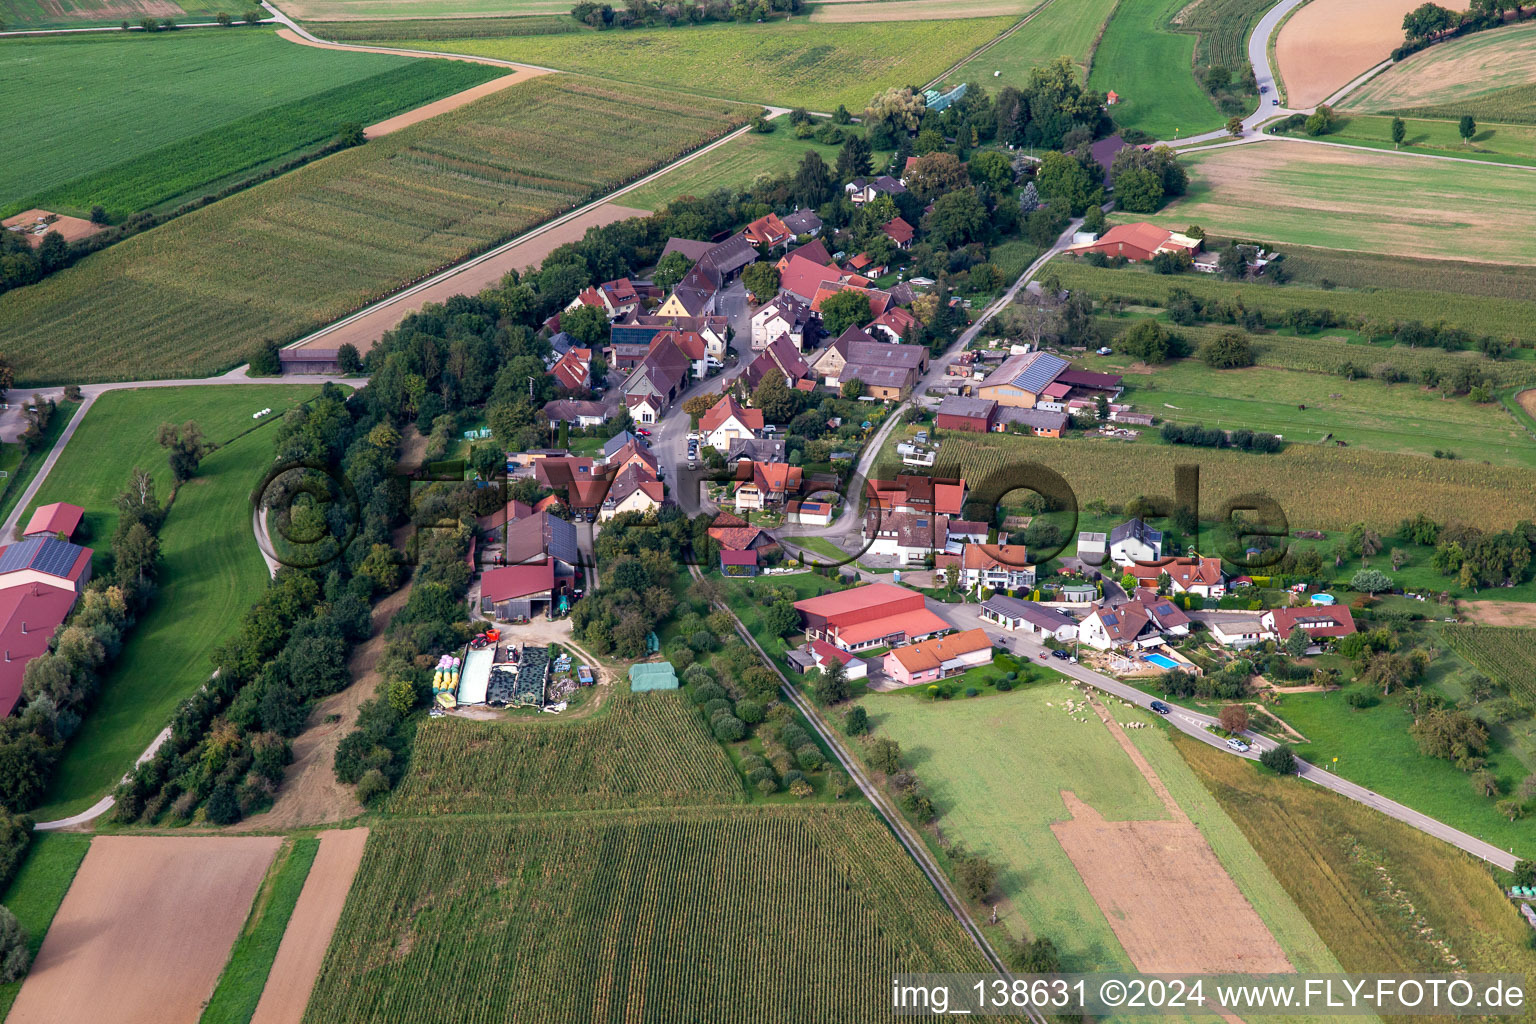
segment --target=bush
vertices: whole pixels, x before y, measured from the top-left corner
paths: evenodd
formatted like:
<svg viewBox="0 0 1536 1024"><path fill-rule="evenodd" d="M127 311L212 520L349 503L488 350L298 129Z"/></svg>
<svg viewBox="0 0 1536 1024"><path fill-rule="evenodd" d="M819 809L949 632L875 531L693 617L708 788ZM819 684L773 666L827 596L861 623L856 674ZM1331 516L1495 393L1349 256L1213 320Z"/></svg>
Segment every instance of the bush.
<svg viewBox="0 0 1536 1024"><path fill-rule="evenodd" d="M359 802L366 805L379 795L389 791L391 787L387 778L379 768L373 768L363 774L356 787L356 795Z"/></svg>
<svg viewBox="0 0 1536 1024"><path fill-rule="evenodd" d="M715 700L726 697L725 690L712 682L695 687L693 691L693 698L695 702L703 705Z"/></svg>
<svg viewBox="0 0 1536 1024"><path fill-rule="evenodd" d="M904 794L900 799L900 805L903 811L914 820L924 824L933 821L936 816L936 812L931 800L927 795L919 790L913 790Z"/></svg>
<svg viewBox="0 0 1536 1024"><path fill-rule="evenodd" d="M722 711L730 711L732 707L731 701L722 697L709 700L703 704L703 709L706 717L712 720Z"/></svg>
<svg viewBox="0 0 1536 1024"><path fill-rule="evenodd" d="M14 815L0 806L0 892L4 891L21 865L30 843L32 820L26 816Z"/></svg>
<svg viewBox="0 0 1536 1024"><path fill-rule="evenodd" d="M1271 749L1265 750L1260 757L1260 762L1267 768L1281 775L1293 774L1296 770L1296 761L1293 750L1288 744L1281 744Z"/></svg>
<svg viewBox="0 0 1536 1024"><path fill-rule="evenodd" d="M846 735L855 736L866 734L869 730L869 725L867 713L863 707L857 705L850 709L844 719L844 731Z"/></svg>
<svg viewBox="0 0 1536 1024"><path fill-rule="evenodd" d="M789 791L798 798L803 799L810 797L814 794L814 789L808 781L804 780L799 780L791 786Z"/></svg>
<svg viewBox="0 0 1536 1024"><path fill-rule="evenodd" d="M713 729L716 738L723 742L735 742L741 740L746 734L746 725L738 718L727 715L714 720Z"/></svg>
<svg viewBox="0 0 1536 1024"><path fill-rule="evenodd" d="M12 911L0 905L0 983L7 984L17 981L24 976L31 962L31 954L26 933Z"/></svg>
<svg viewBox="0 0 1536 1024"><path fill-rule="evenodd" d="M809 771L815 771L821 769L825 764L825 758L820 748L813 743L808 743L794 749L796 760L802 769Z"/></svg>
<svg viewBox="0 0 1536 1024"><path fill-rule="evenodd" d="M898 742L888 738L876 738L868 745L868 761L874 769L885 774L892 774L901 768L901 750Z"/></svg>
<svg viewBox="0 0 1536 1024"><path fill-rule="evenodd" d="M774 794L778 792L778 784L771 776L758 779L755 783L758 792L766 796Z"/></svg>
<svg viewBox="0 0 1536 1024"><path fill-rule="evenodd" d="M760 723L764 720L765 713L761 704L755 701L743 699L737 702L735 710L736 716L749 725Z"/></svg>
<svg viewBox="0 0 1536 1024"><path fill-rule="evenodd" d="M967 687L965 691L965 697L975 697L979 695L979 690L975 687Z"/></svg>
<svg viewBox="0 0 1536 1024"><path fill-rule="evenodd" d="M1014 687L1014 682L1007 678L999 680L994 687L1000 692L1010 692Z"/></svg>

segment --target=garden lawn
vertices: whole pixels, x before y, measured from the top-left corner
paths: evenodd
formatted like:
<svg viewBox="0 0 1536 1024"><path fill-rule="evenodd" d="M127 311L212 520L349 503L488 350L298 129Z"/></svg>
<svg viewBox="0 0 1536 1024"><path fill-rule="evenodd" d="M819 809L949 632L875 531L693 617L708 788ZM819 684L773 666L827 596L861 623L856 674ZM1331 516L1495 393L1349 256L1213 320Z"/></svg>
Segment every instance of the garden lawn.
<svg viewBox="0 0 1536 1024"><path fill-rule="evenodd" d="M1470 777L1452 763L1422 755L1407 728L1412 716L1392 697L1369 709L1353 710L1345 702L1342 690L1325 694L1290 694L1268 709L1308 738L1308 743L1296 745L1297 755L1436 819L1525 858L1536 858L1536 836L1527 823L1509 821L1496 811L1493 799L1474 792ZM1505 793L1511 792L1527 772L1517 758L1503 751L1489 755L1487 768L1502 781Z"/></svg>
<svg viewBox="0 0 1536 1024"><path fill-rule="evenodd" d="M1479 124L1470 144L1462 141L1456 119L1413 118L1405 120L1406 136L1400 152L1428 152L1475 160L1515 163L1536 166L1536 127L1521 125ZM1354 114L1339 117L1337 129L1326 136L1327 140L1386 150L1396 150L1391 140L1392 117Z"/></svg>
<svg viewBox="0 0 1536 1024"><path fill-rule="evenodd" d="M589 34L403 43L409 47L481 55L588 73L629 83L666 87L707 96L831 112L840 103L857 115L885 87L926 83L1015 22L1011 17L923 22L889 22L858 24L813 24L809 20L751 25L714 25L686 28L640 29Z"/></svg>
<svg viewBox="0 0 1536 1024"><path fill-rule="evenodd" d="M1176 32L1169 27L1169 20L1187 6L1186 0L1120 0L1093 55L1088 86L1100 92L1114 91L1121 97L1110 113L1119 127L1141 129L1162 140L1189 136L1219 127L1225 119L1192 75L1195 35Z"/></svg>
<svg viewBox="0 0 1536 1024"><path fill-rule="evenodd" d="M266 28L240 28L222 32L7 40L0 44L0 122L27 126L25 144L14 145L0 169L0 217L33 207L86 216L98 202L115 218L203 189L227 177L330 139L347 121L366 125L495 77L501 70L488 66L294 46Z"/></svg>
<svg viewBox="0 0 1536 1024"><path fill-rule="evenodd" d="M1479 405L1464 396L1446 398L1415 383L1390 384L1371 379L1351 380L1324 374L1266 367L1217 371L1193 357L1157 367L1151 375L1127 374L1128 398L1140 408L1172 421L1229 429L1245 428L1278 434L1295 445L1338 441L1383 452L1429 456L1438 450L1454 450L1459 457L1536 469L1536 441L1498 401Z"/></svg>
<svg viewBox="0 0 1536 1024"><path fill-rule="evenodd" d="M1069 56L1086 76L1090 53L1102 26L1115 6L1114 0L1052 0L1032 16L1022 28L958 68L946 78L946 87L969 81L981 81L990 86L1009 85L1022 88L1028 84L1031 70L1060 56Z"/></svg>
<svg viewBox="0 0 1536 1024"><path fill-rule="evenodd" d="M1192 176L1188 193L1149 219L1179 230L1193 222L1213 233L1291 244L1526 265L1536 263L1536 209L1527 201L1532 179L1529 171L1285 141L1191 154L1187 162Z"/></svg>
<svg viewBox="0 0 1536 1024"><path fill-rule="evenodd" d="M154 473L162 502L170 491L165 455L154 442L160 422L198 420L209 439L224 440L250 425L250 412L269 406L275 410L266 428L247 433L204 458L197 476L180 488L160 533L161 555L158 592L130 634L121 655L58 766L44 806L32 813L40 821L76 814L104 796L168 722L177 704L200 686L212 670L210 651L236 627L240 617L265 587L269 575L252 536L250 494L272 461L271 428L283 408L317 394L316 386L255 384L110 392L97 400L40 490L36 504L67 500L85 506L95 548L106 551L117 519L110 503L136 464Z"/></svg>
<svg viewBox="0 0 1536 1024"><path fill-rule="evenodd" d="M89 848L90 836L65 833L34 834L26 859L0 902L14 914L27 933L30 951L34 957L41 946L48 928ZM0 986L0 1021L7 1015L23 982L17 981Z"/></svg>
<svg viewBox="0 0 1536 1024"><path fill-rule="evenodd" d="M306 166L118 243L37 284L0 295L0 348L14 364L19 384L210 375L240 364L264 339L290 341L402 286L606 193L746 121L754 108L565 75L534 79Z"/></svg>
<svg viewBox="0 0 1536 1024"><path fill-rule="evenodd" d="M233 947L226 965L198 1024L249 1024L265 986L283 936L318 850L319 840L313 836L292 839L271 867L253 902L251 913Z"/></svg>
<svg viewBox="0 0 1536 1024"><path fill-rule="evenodd" d="M796 139L786 119L775 121L775 131L768 134L748 133L695 159L658 179L623 196L621 201L627 206L657 210L681 196L703 197L718 189L745 190L761 175L782 176L793 172L807 151L814 151L830 166L835 163L841 147L817 144L811 139ZM890 152L876 152L872 161L876 168L884 167Z"/></svg>

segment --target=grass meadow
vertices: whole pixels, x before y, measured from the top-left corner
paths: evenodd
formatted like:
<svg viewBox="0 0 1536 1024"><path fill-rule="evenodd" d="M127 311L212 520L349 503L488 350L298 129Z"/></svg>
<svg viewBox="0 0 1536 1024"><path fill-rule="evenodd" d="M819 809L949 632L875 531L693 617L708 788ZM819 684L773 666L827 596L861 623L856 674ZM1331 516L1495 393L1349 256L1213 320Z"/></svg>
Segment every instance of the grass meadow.
<svg viewBox="0 0 1536 1024"><path fill-rule="evenodd" d="M819 806L658 810L387 822L374 828L303 1020L308 1024L378 1024L406 1020L424 1024L481 1024L512 1019L522 1022L698 1020L735 1024L772 1020L823 1020L854 1023L890 1020L890 975L904 971L982 971L986 961L882 822L865 806Z"/></svg>
<svg viewBox="0 0 1536 1024"><path fill-rule="evenodd" d="M1489 30L1442 42L1409 56L1353 91L1340 106L1347 111L1386 113L1407 113L1456 118L1467 112L1480 120L1536 122L1536 26L1528 23Z"/></svg>
<svg viewBox="0 0 1536 1024"><path fill-rule="evenodd" d="M14 363L19 383L210 375L240 364L262 339L292 340L401 287L634 179L745 120L752 108L565 75L538 78L353 149L343 151L121 242L31 287L0 295L0 347ZM96 342L104 336L114 340L106 352Z"/></svg>
<svg viewBox="0 0 1536 1024"><path fill-rule="evenodd" d="M67 833L42 833L34 836L24 862L0 902L14 914L27 934L31 953L34 957L41 946L48 928L89 848L91 836ZM22 984L18 981L0 985L0 1020L8 1014Z"/></svg>
<svg viewBox="0 0 1536 1024"><path fill-rule="evenodd" d="M1093 55L1088 85L1099 92L1115 91L1121 98L1111 112L1117 126L1144 130L1159 139L1185 137L1219 127L1225 119L1192 74L1196 36L1174 30L1169 21L1187 6L1187 0L1120 0Z"/></svg>
<svg viewBox="0 0 1536 1024"><path fill-rule="evenodd" d="M347 121L368 123L443 94L492 77L496 69L399 73L425 63L405 57L321 50L282 41L268 28L240 28L227 31L13 39L0 42L0 120L22 133L0 168L0 216L45 203L85 215L96 201L120 215L206 185L228 174L330 137ZM118 175L143 178L146 161L168 179L162 184L140 181L133 195L118 199L112 193ZM383 86L402 91L398 105L391 106ZM443 82L442 91L421 90L435 80Z"/></svg>
<svg viewBox="0 0 1536 1024"><path fill-rule="evenodd" d="M1530 930L1503 895L1486 866L1469 855L1364 806L1300 780L1269 775L1250 763L1176 734L1172 742L1348 972L1464 971L1536 971L1536 955L1529 944Z"/></svg>
<svg viewBox="0 0 1536 1024"><path fill-rule="evenodd" d="M1536 126L1479 123L1477 132L1469 143L1464 143L1459 134L1457 118L1405 118L1406 138L1400 151L1454 156L1463 159L1513 163L1536 166ZM1376 149L1396 151L1391 139L1391 115L1350 114L1338 117L1338 128L1328 134L1327 139Z"/></svg>
<svg viewBox="0 0 1536 1024"><path fill-rule="evenodd" d="M33 813L41 821L80 812L109 790L169 720L176 705L200 685L211 671L210 650L238 624L239 618L264 588L269 575L252 536L249 495L272 460L270 430L256 429L206 456L196 477L181 487L160 533L161 559L158 593L129 636L119 660L62 759L43 807ZM96 550L105 552L117 519L110 503L136 465L152 471L162 503L169 494L171 481L164 453L154 441L160 422L197 420L210 440L224 441L250 426L252 411L271 406L273 423L284 408L316 395L315 385L254 384L109 392L96 401L40 490L35 505L67 500L84 506Z"/></svg>
<svg viewBox="0 0 1536 1024"><path fill-rule="evenodd" d="M1070 56L1086 76L1089 57L1105 22L1114 8L1114 0L1050 0L1022 28L958 68L946 78L946 86L968 81L979 81L990 86L1011 85L1021 88L1028 84L1031 70L1060 56Z"/></svg>
<svg viewBox="0 0 1536 1024"><path fill-rule="evenodd" d="M830 112L840 103L856 114L886 87L925 83L1013 24L1014 18L981 18L930 22L885 22L861 24L824 24L801 20L758 25L712 25L567 35L415 42L402 45L494 57L591 74L636 85L672 88L698 95Z"/></svg>
<svg viewBox="0 0 1536 1024"><path fill-rule="evenodd" d="M817 152L829 166L835 163L841 146L820 145L812 140L795 138L786 121L778 124L775 131L769 134L748 133L698 158L655 181L623 196L621 201L627 206L655 210L684 195L702 197L719 188L738 190L747 188L761 175L777 175L792 172L807 151ZM874 164L879 169L889 157L889 151L873 153Z"/></svg>
<svg viewBox="0 0 1536 1024"><path fill-rule="evenodd" d="M287 841L273 862L254 900L251 912L235 942L226 965L200 1019L198 1024L249 1024L262 994L283 936L318 850L319 840L313 837L299 837Z"/></svg>
<svg viewBox="0 0 1536 1024"><path fill-rule="evenodd" d="M1191 183L1188 193L1148 219L1178 228L1195 222L1211 233L1266 239L1272 242L1433 258L1464 258L1480 262L1528 265L1536 263L1536 208L1529 203L1530 173L1524 170L1418 158L1388 153L1287 141L1190 154Z"/></svg>

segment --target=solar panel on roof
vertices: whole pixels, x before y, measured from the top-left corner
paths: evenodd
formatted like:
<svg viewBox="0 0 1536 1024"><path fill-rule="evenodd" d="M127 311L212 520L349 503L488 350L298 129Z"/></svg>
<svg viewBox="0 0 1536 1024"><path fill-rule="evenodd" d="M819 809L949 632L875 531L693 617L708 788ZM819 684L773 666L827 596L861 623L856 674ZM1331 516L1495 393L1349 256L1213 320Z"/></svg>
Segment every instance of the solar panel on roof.
<svg viewBox="0 0 1536 1024"><path fill-rule="evenodd" d="M1025 390L1038 393L1053 381L1060 372L1068 367L1067 361L1048 353L1039 353L1026 369L1016 377L1014 383Z"/></svg>
<svg viewBox="0 0 1536 1024"><path fill-rule="evenodd" d="M1102 616L1102 620L1105 625L1113 626L1118 624L1118 617L1112 614L1106 614Z"/></svg>
<svg viewBox="0 0 1536 1024"><path fill-rule="evenodd" d="M80 549L75 545L52 538L44 538L32 562L32 567L55 576L66 577L75 563Z"/></svg>

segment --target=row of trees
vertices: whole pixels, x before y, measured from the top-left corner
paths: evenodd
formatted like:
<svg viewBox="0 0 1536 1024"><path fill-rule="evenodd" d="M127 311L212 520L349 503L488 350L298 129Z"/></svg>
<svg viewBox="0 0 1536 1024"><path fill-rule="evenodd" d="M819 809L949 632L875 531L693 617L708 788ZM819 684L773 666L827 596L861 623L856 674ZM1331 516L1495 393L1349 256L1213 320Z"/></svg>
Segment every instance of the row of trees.
<svg viewBox="0 0 1536 1024"><path fill-rule="evenodd" d="M1466 11L1451 10L1431 2L1425 2L1404 15L1402 25L1406 42L1393 51L1392 59L1399 60L1438 41L1500 26L1506 23L1506 15L1512 12L1516 21L1526 18L1525 4L1518 0L1474 0Z"/></svg>
<svg viewBox="0 0 1536 1024"><path fill-rule="evenodd" d="M767 19L778 14L796 13L802 9L801 0L733 0L716 0L661 2L650 0L629 0L620 7L583 0L572 7L571 14L576 20L596 29L689 25L732 20L742 22Z"/></svg>

